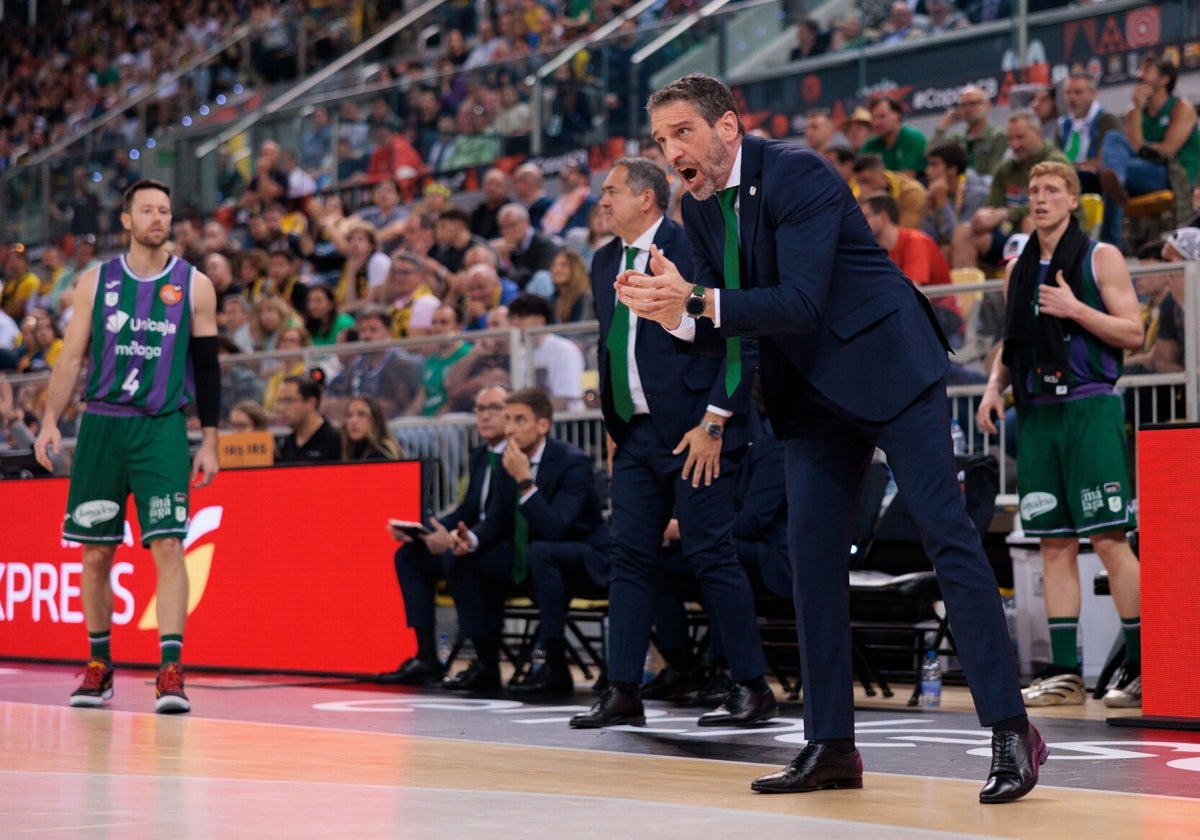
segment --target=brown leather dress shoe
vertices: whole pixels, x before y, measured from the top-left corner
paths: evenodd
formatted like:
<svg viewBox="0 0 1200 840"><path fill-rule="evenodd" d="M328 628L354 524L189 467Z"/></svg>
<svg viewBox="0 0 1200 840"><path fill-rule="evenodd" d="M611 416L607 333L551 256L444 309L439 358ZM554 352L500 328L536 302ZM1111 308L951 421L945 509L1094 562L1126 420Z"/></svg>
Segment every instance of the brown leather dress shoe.
<svg viewBox="0 0 1200 840"><path fill-rule="evenodd" d="M784 769L758 778L751 785L752 790L763 793L795 793L831 789L860 789L863 785L863 767L860 753L856 750L848 754L842 754L823 744L809 742L801 752Z"/></svg>
<svg viewBox="0 0 1200 840"><path fill-rule="evenodd" d="M645 715L643 703L640 698L622 692L614 686L610 686L590 710L573 716L569 722L570 728L599 728L626 724L641 726L645 726Z"/></svg>
<svg viewBox="0 0 1200 840"><path fill-rule="evenodd" d="M697 726L750 726L765 722L776 716L778 708L774 693L769 687L764 692L757 692L746 686L737 684L718 708L699 717Z"/></svg>
<svg viewBox="0 0 1200 840"><path fill-rule="evenodd" d="M992 739L992 763L988 778L979 795L979 802L986 804L1000 804L1017 800L1033 789L1038 780L1040 766L1046 762L1049 752L1048 747L1036 727L1031 724L1025 736L1011 731L995 732Z"/></svg>

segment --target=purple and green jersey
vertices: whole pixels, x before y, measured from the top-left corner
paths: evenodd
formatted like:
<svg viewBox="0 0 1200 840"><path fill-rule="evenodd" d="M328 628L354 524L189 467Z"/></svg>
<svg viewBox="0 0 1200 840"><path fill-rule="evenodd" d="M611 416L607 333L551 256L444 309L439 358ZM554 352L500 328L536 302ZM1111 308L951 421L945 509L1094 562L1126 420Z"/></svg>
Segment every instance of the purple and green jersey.
<svg viewBox="0 0 1200 840"><path fill-rule="evenodd" d="M122 254L100 265L92 318L91 350L84 397L89 413L107 416L161 416L180 410L192 400L194 392L193 376L188 351L192 317L192 285L195 268L184 260L172 256L163 270L152 277L141 277L131 272Z"/></svg>

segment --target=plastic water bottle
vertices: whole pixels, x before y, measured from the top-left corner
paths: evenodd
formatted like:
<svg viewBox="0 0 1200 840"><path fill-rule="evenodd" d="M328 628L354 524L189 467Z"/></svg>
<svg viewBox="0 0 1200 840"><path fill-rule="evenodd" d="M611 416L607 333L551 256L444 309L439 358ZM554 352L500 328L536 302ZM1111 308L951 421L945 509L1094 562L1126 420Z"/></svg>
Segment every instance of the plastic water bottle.
<svg viewBox="0 0 1200 840"><path fill-rule="evenodd" d="M452 648L448 632L440 634L437 653L438 659L443 668L448 667Z"/></svg>
<svg viewBox="0 0 1200 840"><path fill-rule="evenodd" d="M530 672L530 676L537 674L545 664L546 660L546 656L544 648L540 644L534 648L531 655Z"/></svg>
<svg viewBox="0 0 1200 840"><path fill-rule="evenodd" d="M643 675L643 685L648 683L655 678L655 658L653 645L648 645L647 652L644 660Z"/></svg>
<svg viewBox="0 0 1200 840"><path fill-rule="evenodd" d="M601 618L600 626L601 632L603 657L606 663L609 659L609 620L607 614Z"/></svg>
<svg viewBox="0 0 1200 840"><path fill-rule="evenodd" d="M967 445L966 436L957 419L951 419L951 437L953 448L954 455L963 455L967 454Z"/></svg>
<svg viewBox="0 0 1200 840"><path fill-rule="evenodd" d="M942 687L942 676L936 650L928 650L921 672L920 707L925 708L938 708L940 704Z"/></svg>

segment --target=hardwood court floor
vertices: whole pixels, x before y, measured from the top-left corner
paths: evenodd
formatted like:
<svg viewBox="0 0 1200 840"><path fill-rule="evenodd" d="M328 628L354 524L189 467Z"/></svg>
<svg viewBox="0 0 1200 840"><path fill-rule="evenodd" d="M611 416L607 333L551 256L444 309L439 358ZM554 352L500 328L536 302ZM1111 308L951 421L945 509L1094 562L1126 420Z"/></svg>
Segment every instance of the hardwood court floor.
<svg viewBox="0 0 1200 840"><path fill-rule="evenodd" d="M1091 703L1079 717L1038 717L1053 751L1038 788L1025 800L1009 806L980 806L975 798L987 768L987 733L976 726L965 690L948 688L945 709L936 713L907 711L901 697L862 703L858 735L868 770L864 790L781 796L753 795L749 780L782 764L797 748L799 707L787 706L783 720L757 731L700 730L693 725L698 710L655 704L648 727L584 732L568 730L564 721L593 698L582 689L571 704L532 706L506 699L458 699L437 691L404 691L345 681L191 674L188 687L195 711L185 716L154 716L150 673L118 669L116 698L105 710L70 709L64 700L76 682L69 667L13 664L0 669L0 837L415 837L618 838L865 837L1172 838L1200 836L1200 739L1193 733L1116 729L1091 718Z"/></svg>

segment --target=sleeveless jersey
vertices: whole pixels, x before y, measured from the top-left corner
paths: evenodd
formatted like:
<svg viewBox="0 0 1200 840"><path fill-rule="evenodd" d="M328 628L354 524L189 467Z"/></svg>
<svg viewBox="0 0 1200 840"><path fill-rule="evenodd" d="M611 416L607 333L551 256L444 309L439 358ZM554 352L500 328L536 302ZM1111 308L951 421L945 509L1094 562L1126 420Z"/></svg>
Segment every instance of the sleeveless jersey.
<svg viewBox="0 0 1200 840"><path fill-rule="evenodd" d="M1113 393L1115 383L1123 371L1124 351L1106 343L1085 330L1069 334L1069 394L1066 398L1033 391L1032 372L1027 383L1030 390L1032 403L1041 404ZM1080 299L1086 305L1101 312L1106 312L1094 272L1094 253L1098 243L1092 240L1082 261L1082 283ZM1039 287L1044 281L1049 262L1042 262Z"/></svg>
<svg viewBox="0 0 1200 840"><path fill-rule="evenodd" d="M129 268L122 254L101 265L93 307L91 350L84 398L90 413L112 416L164 415L181 409L193 399L194 385L188 351L192 314L192 283L195 267L173 256L162 271L153 277L138 277Z"/></svg>
<svg viewBox="0 0 1200 840"><path fill-rule="evenodd" d="M1162 142L1170 125L1172 110L1178 99L1172 94L1157 114L1142 113L1142 130L1145 143ZM1187 174L1189 182L1194 182L1200 174L1200 128L1194 126L1190 134L1176 154L1176 158Z"/></svg>

